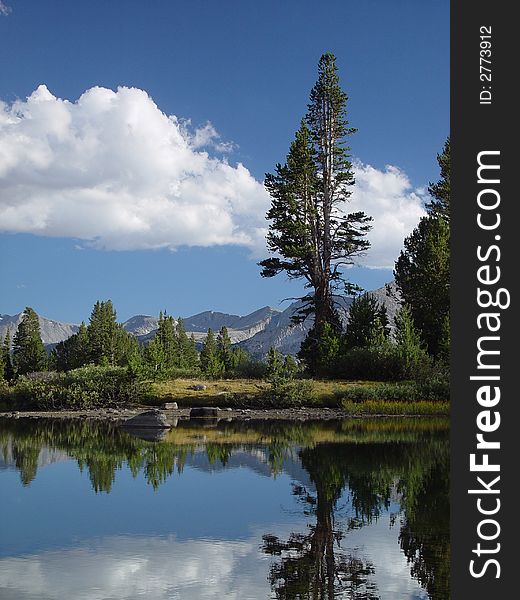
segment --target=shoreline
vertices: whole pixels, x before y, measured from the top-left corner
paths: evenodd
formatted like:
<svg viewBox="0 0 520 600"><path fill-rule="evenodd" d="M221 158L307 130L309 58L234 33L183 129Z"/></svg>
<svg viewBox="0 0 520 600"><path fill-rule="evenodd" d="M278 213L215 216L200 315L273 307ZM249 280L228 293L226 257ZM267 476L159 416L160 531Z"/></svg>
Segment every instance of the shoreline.
<svg viewBox="0 0 520 600"><path fill-rule="evenodd" d="M271 421L276 420L290 420L294 421L358 419L369 418L430 418L435 417L448 418L448 416L432 414L412 414L408 413L398 414L366 414L352 413L338 408L316 407L300 407L296 408L245 409L231 408L218 408L217 416L212 418L197 418L198 421L205 420L209 422L216 420L236 420L240 421L259 420ZM44 411L33 410L21 411L0 411L0 419L51 419L60 420L79 419L122 423L128 419L140 413L152 410L151 406L138 406L140 407L115 408L80 410L66 410ZM168 422L173 423L177 419L190 420L191 407L174 409L158 409L166 418Z"/></svg>

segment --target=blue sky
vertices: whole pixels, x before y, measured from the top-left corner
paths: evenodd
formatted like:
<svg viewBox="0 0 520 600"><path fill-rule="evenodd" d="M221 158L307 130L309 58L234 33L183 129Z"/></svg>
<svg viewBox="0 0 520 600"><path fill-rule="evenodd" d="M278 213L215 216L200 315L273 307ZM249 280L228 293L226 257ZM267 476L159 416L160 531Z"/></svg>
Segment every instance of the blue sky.
<svg viewBox="0 0 520 600"><path fill-rule="evenodd" d="M281 275L269 281L261 278L255 261L266 255L262 245L266 196L262 186L264 174L284 159L305 109L320 55L327 50L336 53L343 88L347 91L349 120L359 131L350 139L357 181L354 203L374 216L373 249L349 275L369 290L391 279L391 268L404 237L418 221L428 182L438 179L437 156L449 131L449 1L374 1L270 1L78 1L74 2L3 0L9 14L0 14L0 272L0 313L14 314L29 305L50 318L76 322L87 319L94 301L111 297L122 320L136 314L156 314L162 309L184 317L206 309L243 314L267 304L277 307L284 298L300 295L301 286Z"/></svg>

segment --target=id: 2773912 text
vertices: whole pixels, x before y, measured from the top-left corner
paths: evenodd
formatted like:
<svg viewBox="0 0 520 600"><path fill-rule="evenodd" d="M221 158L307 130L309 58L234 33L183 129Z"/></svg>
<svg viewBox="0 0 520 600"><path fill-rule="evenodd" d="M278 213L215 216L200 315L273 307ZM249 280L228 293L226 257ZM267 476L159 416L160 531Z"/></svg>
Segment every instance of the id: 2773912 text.
<svg viewBox="0 0 520 600"><path fill-rule="evenodd" d="M490 105L492 102L492 88L491 84L492 80L492 26L480 26L480 49L479 58L480 62L479 71L479 75L481 84L480 89L479 103L482 105Z"/></svg>

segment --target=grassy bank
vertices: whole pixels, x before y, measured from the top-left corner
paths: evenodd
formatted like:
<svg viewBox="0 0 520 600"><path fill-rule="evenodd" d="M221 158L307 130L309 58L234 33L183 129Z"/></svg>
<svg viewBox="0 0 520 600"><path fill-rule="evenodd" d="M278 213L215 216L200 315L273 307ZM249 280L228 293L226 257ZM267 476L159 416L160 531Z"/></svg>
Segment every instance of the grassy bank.
<svg viewBox="0 0 520 600"><path fill-rule="evenodd" d="M135 380L126 368L118 367L85 367L65 373L43 373L19 378L14 385L3 385L0 390L0 407L4 410L74 410L143 405L159 406L168 402L176 402L180 408L203 406L258 409L274 409L308 407L342 409L352 415L449 415L449 402L445 401L445 391L411 382L386 383L366 381L356 381L289 379L274 384L258 379L232 379L212 380L181 378L157 382Z"/></svg>
<svg viewBox="0 0 520 600"><path fill-rule="evenodd" d="M251 408L255 409L302 406L308 407L341 408L350 414L361 415L373 415L377 414L394 415L406 414L411 415L449 415L449 402L420 396L420 390L411 382L384 384L377 382L354 382L331 380L316 380L304 381L307 390L304 398L292 399L288 393L281 398L272 392L270 385L266 382L258 380L240 379L209 381L190 379L177 379L152 384L150 404L159 405L168 402L177 402L180 407L205 406L215 406L237 408ZM198 390L194 388L203 384L206 389ZM297 387L299 382L291 382Z"/></svg>

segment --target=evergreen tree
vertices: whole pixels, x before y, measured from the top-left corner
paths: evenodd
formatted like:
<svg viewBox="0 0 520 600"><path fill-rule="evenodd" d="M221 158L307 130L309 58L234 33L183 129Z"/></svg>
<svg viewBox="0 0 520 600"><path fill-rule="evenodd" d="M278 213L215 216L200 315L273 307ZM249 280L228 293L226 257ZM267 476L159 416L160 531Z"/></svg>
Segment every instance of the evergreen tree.
<svg viewBox="0 0 520 600"><path fill-rule="evenodd" d="M161 312L159 316L158 328L153 340L148 343L144 351L144 362L155 376L165 376L174 374L175 369L193 370L198 368L198 355L194 338L187 335L182 319L175 320L165 312Z"/></svg>
<svg viewBox="0 0 520 600"><path fill-rule="evenodd" d="M420 223L404 241L404 248L396 263L394 273L396 283L403 299L410 306L414 323L418 328L430 354L437 356L441 351L441 341L445 333L446 321L449 317L450 299L450 232L448 223L442 218L428 216L421 219Z"/></svg>
<svg viewBox="0 0 520 600"><path fill-rule="evenodd" d="M115 340L115 351L114 355L115 363L119 366L128 366L132 356L135 357L139 350L139 345L136 338L125 330L122 324L117 324Z"/></svg>
<svg viewBox="0 0 520 600"><path fill-rule="evenodd" d="M402 375L405 377L415 377L421 364L426 364L427 360L427 356L422 339L414 324L411 309L409 305L405 303L400 308L395 317L395 339L398 351L402 361L404 373Z"/></svg>
<svg viewBox="0 0 520 600"><path fill-rule="evenodd" d="M347 94L340 88L335 56L326 52L319 61L317 82L311 91L307 114L290 148L285 165L277 164L275 174L266 174L265 185L272 198L271 207L267 214L270 223L267 241L269 250L276 255L260 262L263 277L272 277L283 271L291 278L303 279L312 292L305 297L303 307L294 318L302 320L310 314L314 314L314 324L307 343L305 358L312 370L317 347L327 322L339 332L341 326L334 307L333 294L343 283L350 292L354 286L345 283L343 269L368 248L369 244L365 237L370 228L371 218L362 212L346 214L343 210L344 203L349 200L354 179L346 138L356 131L349 126L346 116Z"/></svg>
<svg viewBox="0 0 520 600"><path fill-rule="evenodd" d="M333 369L341 348L341 335L328 323L326 323L317 347L316 366L316 371L322 375L329 375ZM308 343L309 338L303 342Z"/></svg>
<svg viewBox="0 0 520 600"><path fill-rule="evenodd" d="M437 159L440 169L440 173L441 177L439 181L435 183L430 183L428 190L433 199L425 205L429 215L433 217L442 218L449 223L450 221L450 197L451 193L450 176L451 163L450 142L450 138L448 137L443 148L442 153L437 155Z"/></svg>
<svg viewBox="0 0 520 600"><path fill-rule="evenodd" d="M344 339L345 345L347 349L356 348L361 348L381 345L387 340L389 333L387 312L385 307L379 303L375 297L369 292L355 298L350 307Z"/></svg>
<svg viewBox="0 0 520 600"><path fill-rule="evenodd" d="M448 312L444 316L441 328L438 347L438 356L447 366L450 362L451 348L451 337L450 316Z"/></svg>
<svg viewBox="0 0 520 600"><path fill-rule="evenodd" d="M396 262L394 273L397 286L404 301L410 305L413 321L420 332L430 354L436 357L446 359L449 355L450 268L450 139L448 138L441 154L437 156L442 178L438 182L428 187L433 200L425 206L429 215L423 218L411 234L405 239L404 248Z"/></svg>
<svg viewBox="0 0 520 600"><path fill-rule="evenodd" d="M186 362L187 368L194 369L199 369L200 363L199 354L197 350L196 341L193 333L189 336L187 348L185 354L186 358Z"/></svg>
<svg viewBox="0 0 520 600"><path fill-rule="evenodd" d="M282 384L286 380L286 376L284 366L284 358L280 351L273 347L270 347L267 356L267 367L266 374L268 380L275 389Z"/></svg>
<svg viewBox="0 0 520 600"><path fill-rule="evenodd" d="M178 362L178 368L188 370L193 370L198 368L199 364L199 360L198 353L196 349L196 343L193 334L188 336L182 319L178 317L176 328L176 335L179 359Z"/></svg>
<svg viewBox="0 0 520 600"><path fill-rule="evenodd" d="M159 377L163 375L166 361L164 349L159 338L156 336L144 346L143 357L144 362L153 377Z"/></svg>
<svg viewBox="0 0 520 600"><path fill-rule="evenodd" d="M200 355L200 361L203 372L212 377L216 377L221 376L224 370L224 366L218 355L216 342L214 334L211 328L209 328L206 338L203 343Z"/></svg>
<svg viewBox="0 0 520 600"><path fill-rule="evenodd" d="M4 381L6 379L5 376L5 356L3 350L3 339L2 341L2 347L0 353L0 382Z"/></svg>
<svg viewBox="0 0 520 600"><path fill-rule="evenodd" d="M233 367L233 355L231 347L231 341L227 329L224 325L220 330L216 340L217 354L220 361L223 364L225 373L229 373Z"/></svg>
<svg viewBox="0 0 520 600"><path fill-rule="evenodd" d="M166 371L179 366L179 350L175 322L172 316L166 314L161 312L159 317L158 328L155 337L156 343L159 344L162 349L163 361L162 369Z"/></svg>
<svg viewBox="0 0 520 600"><path fill-rule="evenodd" d="M106 301L97 301L93 308L90 319L88 328L88 332L90 359L95 365L115 365L117 361L116 350L117 346L118 328L116 312L111 301L111 299Z"/></svg>
<svg viewBox="0 0 520 600"><path fill-rule="evenodd" d="M66 371L78 368L87 365L90 361L90 354L88 332L86 325L82 322L77 333L71 336L67 339L57 344L52 354L52 358L54 363L54 367L59 371Z"/></svg>
<svg viewBox="0 0 520 600"><path fill-rule="evenodd" d="M10 330L8 329L4 338L1 349L3 370L3 377L5 381L11 382L14 378L15 373L12 361L11 352L11 341Z"/></svg>
<svg viewBox="0 0 520 600"><path fill-rule="evenodd" d="M29 372L42 371L46 369L48 360L47 354L41 338L38 316L32 308L26 307L23 313L22 319L18 327L13 340L13 364L18 375L28 374Z"/></svg>

